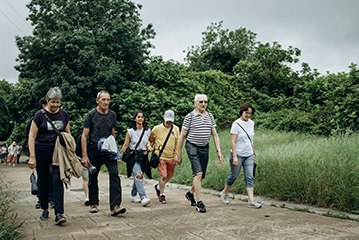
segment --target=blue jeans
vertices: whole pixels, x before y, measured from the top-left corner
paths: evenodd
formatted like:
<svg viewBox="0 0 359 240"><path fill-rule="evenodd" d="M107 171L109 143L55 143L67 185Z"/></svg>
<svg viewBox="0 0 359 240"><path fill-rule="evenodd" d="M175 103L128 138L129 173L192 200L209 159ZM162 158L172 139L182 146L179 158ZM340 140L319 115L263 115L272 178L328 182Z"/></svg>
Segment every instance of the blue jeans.
<svg viewBox="0 0 359 240"><path fill-rule="evenodd" d="M226 178L226 183L228 186L232 186L235 181L238 177L241 169L241 166L243 166L244 173L246 185L246 187L254 187L253 175L254 161L254 156L253 154L247 157L245 157L237 155L238 161L238 167L234 166L233 163L233 154L231 151L229 159L230 162L231 172L227 179Z"/></svg>
<svg viewBox="0 0 359 240"><path fill-rule="evenodd" d="M135 162L135 163L132 170L134 178L133 186L132 187L131 196L136 196L138 192L141 199L147 196L143 185L143 177L144 179L143 173L141 169L141 162ZM138 176L140 178L137 178L137 174L142 176Z"/></svg>

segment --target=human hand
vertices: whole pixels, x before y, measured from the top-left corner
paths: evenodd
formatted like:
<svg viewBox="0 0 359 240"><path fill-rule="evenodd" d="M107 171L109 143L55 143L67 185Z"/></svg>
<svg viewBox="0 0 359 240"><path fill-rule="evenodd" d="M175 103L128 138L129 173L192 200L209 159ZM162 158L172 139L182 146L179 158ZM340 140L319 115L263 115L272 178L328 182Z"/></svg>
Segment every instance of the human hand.
<svg viewBox="0 0 359 240"><path fill-rule="evenodd" d="M151 146L148 146L147 149L150 153L151 152L154 150Z"/></svg>
<svg viewBox="0 0 359 240"><path fill-rule="evenodd" d="M220 165L223 161L223 159L224 159L222 154L221 151L218 151L217 154L218 158L218 162Z"/></svg>
<svg viewBox="0 0 359 240"><path fill-rule="evenodd" d="M30 169L34 169L36 166L36 158L34 157L30 157L28 163L28 165Z"/></svg>
<svg viewBox="0 0 359 240"><path fill-rule="evenodd" d="M182 159L181 155L177 155L177 157L175 159L175 164L177 165L181 165L182 161Z"/></svg>
<svg viewBox="0 0 359 240"><path fill-rule="evenodd" d="M234 158L233 156L233 165L237 167L238 167L238 159L236 155Z"/></svg>
<svg viewBox="0 0 359 240"><path fill-rule="evenodd" d="M90 162L88 157L86 156L82 158L81 163L85 168L88 162L89 163Z"/></svg>
<svg viewBox="0 0 359 240"><path fill-rule="evenodd" d="M118 159L117 162L117 166L119 166L121 162L121 159Z"/></svg>

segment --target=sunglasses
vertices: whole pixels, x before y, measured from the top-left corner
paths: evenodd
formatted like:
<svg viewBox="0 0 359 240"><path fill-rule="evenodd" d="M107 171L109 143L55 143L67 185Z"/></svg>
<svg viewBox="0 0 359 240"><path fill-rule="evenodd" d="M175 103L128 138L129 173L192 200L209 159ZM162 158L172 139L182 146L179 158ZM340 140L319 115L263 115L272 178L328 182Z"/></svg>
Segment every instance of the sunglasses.
<svg viewBox="0 0 359 240"><path fill-rule="evenodd" d="M197 101L201 104L203 103L207 104L207 101Z"/></svg>

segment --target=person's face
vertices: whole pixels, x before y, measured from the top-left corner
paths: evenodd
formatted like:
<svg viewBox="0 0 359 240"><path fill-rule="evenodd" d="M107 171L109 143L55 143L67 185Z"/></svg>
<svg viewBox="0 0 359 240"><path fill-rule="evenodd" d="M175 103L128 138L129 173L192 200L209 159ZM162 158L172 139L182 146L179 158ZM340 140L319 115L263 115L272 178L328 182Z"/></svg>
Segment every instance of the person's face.
<svg viewBox="0 0 359 240"><path fill-rule="evenodd" d="M248 121L252 115L252 110L253 109L249 108L247 110L242 112L242 116L240 117L242 117L244 121Z"/></svg>
<svg viewBox="0 0 359 240"><path fill-rule="evenodd" d="M165 126L166 128L170 128L173 123L172 121L165 121Z"/></svg>
<svg viewBox="0 0 359 240"><path fill-rule="evenodd" d="M204 96L200 96L197 101L195 101L196 110L200 112L202 112L206 110L207 106L207 98Z"/></svg>
<svg viewBox="0 0 359 240"><path fill-rule="evenodd" d="M109 93L101 93L99 99L96 99L97 104L100 109L105 111L109 109L108 108L110 103L110 97Z"/></svg>
<svg viewBox="0 0 359 240"><path fill-rule="evenodd" d="M144 115L142 113L138 113L134 120L137 124L141 124L142 125L144 121Z"/></svg>
<svg viewBox="0 0 359 240"><path fill-rule="evenodd" d="M56 113L58 110L60 105L61 99L59 98L54 98L49 100L48 99L48 104L47 104L49 111L49 112Z"/></svg>

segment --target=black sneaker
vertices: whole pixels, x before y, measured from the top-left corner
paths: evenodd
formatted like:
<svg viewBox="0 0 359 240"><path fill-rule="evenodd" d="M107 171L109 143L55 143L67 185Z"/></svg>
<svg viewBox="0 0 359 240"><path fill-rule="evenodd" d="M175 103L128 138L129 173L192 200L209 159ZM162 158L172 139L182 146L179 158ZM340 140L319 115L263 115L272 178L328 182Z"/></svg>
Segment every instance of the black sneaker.
<svg viewBox="0 0 359 240"><path fill-rule="evenodd" d="M159 184L158 183L154 185L155 190L158 198L159 196L160 198L160 190L157 189L157 188Z"/></svg>
<svg viewBox="0 0 359 240"><path fill-rule="evenodd" d="M56 217L55 218L55 224L60 225L64 223L66 223L66 219L61 213L57 213Z"/></svg>
<svg viewBox="0 0 359 240"><path fill-rule="evenodd" d="M197 207L196 208L198 212L204 212L202 213L206 212L206 210L205 206L202 201L200 201L197 203Z"/></svg>
<svg viewBox="0 0 359 240"><path fill-rule="evenodd" d="M36 209L40 209L41 207L41 202L39 200L35 206Z"/></svg>
<svg viewBox="0 0 359 240"><path fill-rule="evenodd" d="M196 202L193 194L189 191L185 194L185 196L188 200L189 201L191 206L196 206Z"/></svg>
<svg viewBox="0 0 359 240"><path fill-rule="evenodd" d="M49 204L51 209L55 208L54 207L54 202L51 200L49 200Z"/></svg>
<svg viewBox="0 0 359 240"><path fill-rule="evenodd" d="M43 220L41 221L48 220L49 212L46 210L44 210L41 216L40 215L40 219Z"/></svg>

